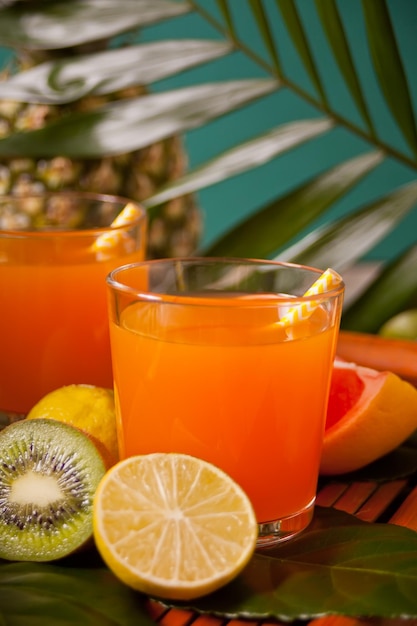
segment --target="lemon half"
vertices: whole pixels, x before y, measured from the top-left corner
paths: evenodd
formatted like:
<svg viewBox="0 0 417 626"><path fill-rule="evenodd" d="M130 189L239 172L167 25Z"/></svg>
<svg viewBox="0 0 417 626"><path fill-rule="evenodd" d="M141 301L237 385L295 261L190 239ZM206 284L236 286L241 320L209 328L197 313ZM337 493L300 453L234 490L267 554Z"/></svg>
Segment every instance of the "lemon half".
<svg viewBox="0 0 417 626"><path fill-rule="evenodd" d="M119 579L136 590L166 599L187 600L208 594L229 582L245 567L255 550L258 531L256 519L251 503L244 491L225 473L211 464L197 458L177 453L157 453L132 457L120 462L108 471L97 488L94 505L94 535L97 547L107 565Z"/></svg>

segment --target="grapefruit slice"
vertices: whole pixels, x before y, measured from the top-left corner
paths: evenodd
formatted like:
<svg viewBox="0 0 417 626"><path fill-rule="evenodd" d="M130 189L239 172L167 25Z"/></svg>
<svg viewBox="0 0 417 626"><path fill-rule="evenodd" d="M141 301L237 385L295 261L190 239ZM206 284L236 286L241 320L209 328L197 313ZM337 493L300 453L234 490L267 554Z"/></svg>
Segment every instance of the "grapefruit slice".
<svg viewBox="0 0 417 626"><path fill-rule="evenodd" d="M321 475L332 475L346 473L359 469L390 452L406 440L417 428L417 389L412 385L391 372L382 372L355 364L336 359L333 370L320 470Z"/></svg>

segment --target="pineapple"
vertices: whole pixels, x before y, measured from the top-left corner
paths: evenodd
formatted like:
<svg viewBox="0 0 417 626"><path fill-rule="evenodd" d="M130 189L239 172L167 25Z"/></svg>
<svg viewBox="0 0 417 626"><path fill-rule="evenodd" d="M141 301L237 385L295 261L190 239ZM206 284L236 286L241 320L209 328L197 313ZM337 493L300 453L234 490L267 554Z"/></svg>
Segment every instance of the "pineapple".
<svg viewBox="0 0 417 626"><path fill-rule="evenodd" d="M161 185L180 176L186 169L185 154L179 137L172 137L132 153L91 160L74 160L59 155L50 159L16 158L0 159L0 195L12 194L20 196L67 189L89 191L125 196L140 201L150 196ZM169 201L162 206L159 214L149 221L148 258L176 256L188 256L194 252L199 242L202 224L201 215L193 197L189 195ZM16 130L29 130L38 128L65 113L67 105L39 105L2 101L0 105L0 138ZM84 110L93 103L82 100L76 105Z"/></svg>
<svg viewBox="0 0 417 626"><path fill-rule="evenodd" d="M80 190L125 196L140 202L151 195L165 183L176 179L184 173L187 166L186 157L180 136L173 136L152 145L130 153L113 155L94 159L69 158L59 154L50 158L30 158L24 155L12 158L0 158L0 195L11 194L21 196L49 191L68 190ZM167 202L159 207L157 213L149 218L148 257L152 258L190 255L197 249L202 229L201 214L193 196L187 195ZM136 98L146 93L146 89L139 84L104 96L90 95L70 103L56 105L4 100L0 101L0 139L15 132L39 129L68 114L95 110L109 102L127 98ZM17 71L25 70L45 61L68 57L105 49L109 41L102 40L61 49L43 50L17 50L14 61L14 69L6 68L0 75L0 81L6 79ZM31 2L26 2L27 10L31 10Z"/></svg>

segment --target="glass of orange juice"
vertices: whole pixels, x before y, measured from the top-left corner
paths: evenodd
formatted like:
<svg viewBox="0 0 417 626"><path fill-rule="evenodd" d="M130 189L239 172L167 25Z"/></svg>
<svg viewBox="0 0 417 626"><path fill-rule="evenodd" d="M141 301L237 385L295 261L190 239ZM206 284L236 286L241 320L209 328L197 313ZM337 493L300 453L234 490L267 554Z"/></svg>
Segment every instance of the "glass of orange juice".
<svg viewBox="0 0 417 626"><path fill-rule="evenodd" d="M101 195L74 192L22 197L0 197L0 414L2 423L28 412L42 396L55 388L71 383L83 383L109 387L113 385L110 353L105 276L118 265L145 259L146 215L143 209L125 199ZM134 216L128 225L110 226L128 203Z"/></svg>
<svg viewBox="0 0 417 626"><path fill-rule="evenodd" d="M309 524L313 514L330 381L343 299L344 285L340 275L332 272L332 285L317 295L304 295L323 273L318 269L262 260L192 258L158 260L121 266L108 275L110 332L121 457L156 452L182 452L204 459L222 468L241 485L251 499L259 524L259 546L271 546L300 532Z"/></svg>

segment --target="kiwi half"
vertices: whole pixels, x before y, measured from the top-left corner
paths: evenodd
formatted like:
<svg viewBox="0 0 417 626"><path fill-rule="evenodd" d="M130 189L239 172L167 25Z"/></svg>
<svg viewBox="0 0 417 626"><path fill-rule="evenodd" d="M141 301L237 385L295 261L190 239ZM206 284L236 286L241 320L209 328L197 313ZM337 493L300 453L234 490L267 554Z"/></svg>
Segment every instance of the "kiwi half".
<svg viewBox="0 0 417 626"><path fill-rule="evenodd" d="M74 552L86 543L92 536L93 529L92 524L93 499L98 484L105 473L104 463L97 449L85 434L70 425L49 419L17 421L0 431L0 558L18 561L48 561L60 559Z"/></svg>

